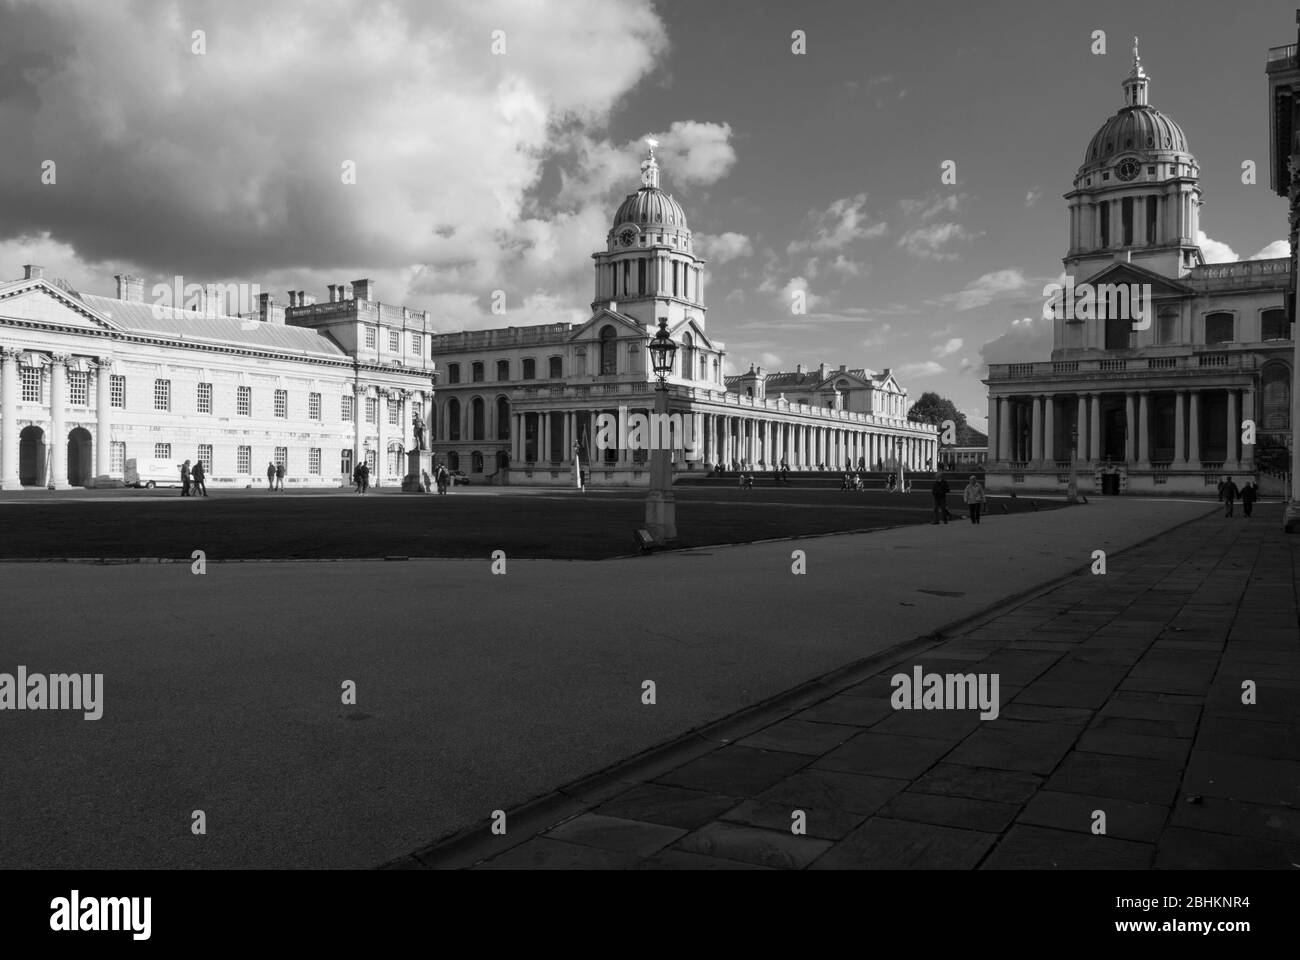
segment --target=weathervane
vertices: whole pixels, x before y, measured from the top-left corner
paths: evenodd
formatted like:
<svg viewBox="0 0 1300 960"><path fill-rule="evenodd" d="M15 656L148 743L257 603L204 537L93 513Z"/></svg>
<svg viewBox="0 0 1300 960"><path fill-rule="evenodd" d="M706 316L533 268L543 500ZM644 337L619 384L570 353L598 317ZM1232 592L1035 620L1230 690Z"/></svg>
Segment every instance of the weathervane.
<svg viewBox="0 0 1300 960"><path fill-rule="evenodd" d="M1142 76L1144 72L1141 64L1139 50L1139 38L1134 35L1133 42L1133 60L1134 58L1133 71L1134 75L1138 76Z"/></svg>
<svg viewBox="0 0 1300 960"><path fill-rule="evenodd" d="M647 136L644 141L649 146L648 155L641 165L643 187L658 188L659 184L659 170L654 154L654 148L659 146L659 141L651 136Z"/></svg>

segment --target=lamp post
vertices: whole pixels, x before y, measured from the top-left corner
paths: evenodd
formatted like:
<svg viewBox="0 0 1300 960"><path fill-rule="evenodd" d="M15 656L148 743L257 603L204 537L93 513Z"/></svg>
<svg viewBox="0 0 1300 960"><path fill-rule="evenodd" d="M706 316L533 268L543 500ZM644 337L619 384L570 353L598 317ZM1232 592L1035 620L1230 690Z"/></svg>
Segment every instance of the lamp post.
<svg viewBox="0 0 1300 960"><path fill-rule="evenodd" d="M898 492L902 493L905 492L905 480L903 456L904 442L903 438L896 438L895 443L896 455L898 470Z"/></svg>
<svg viewBox="0 0 1300 960"><path fill-rule="evenodd" d="M671 489L671 470L670 451L660 443L668 429L668 394L667 377L672 372L677 346L668 333L666 318L660 318L658 332L649 339L648 348L657 382L655 401L656 420L661 428L650 431L652 438L650 484L646 505L646 528L657 544L676 540L675 499Z"/></svg>

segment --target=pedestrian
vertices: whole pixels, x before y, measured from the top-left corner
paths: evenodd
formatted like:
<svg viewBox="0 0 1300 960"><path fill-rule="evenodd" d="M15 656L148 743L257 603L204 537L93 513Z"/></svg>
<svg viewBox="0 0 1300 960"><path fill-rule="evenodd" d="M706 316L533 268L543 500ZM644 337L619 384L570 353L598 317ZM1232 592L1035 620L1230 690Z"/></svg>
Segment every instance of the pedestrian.
<svg viewBox="0 0 1300 960"><path fill-rule="evenodd" d="M946 505L946 498L950 489L942 473L936 473L934 481L932 485L933 511L932 525L937 525L941 516L944 524L947 524L951 516Z"/></svg>
<svg viewBox="0 0 1300 960"><path fill-rule="evenodd" d="M197 496L201 495L207 497L205 478L205 469L201 460L197 460L192 468L193 486L193 495Z"/></svg>
<svg viewBox="0 0 1300 960"><path fill-rule="evenodd" d="M359 495L361 492L361 465L357 464L352 472L352 477L354 484L354 491Z"/></svg>
<svg viewBox="0 0 1300 960"><path fill-rule="evenodd" d="M1239 490L1230 476L1224 483L1222 496L1225 503L1225 517L1233 517L1234 502L1237 497Z"/></svg>
<svg viewBox="0 0 1300 960"><path fill-rule="evenodd" d="M275 462L269 461L266 473L268 481L268 492L273 492L275 488L276 470Z"/></svg>
<svg viewBox="0 0 1300 960"><path fill-rule="evenodd" d="M447 494L447 490L449 478L448 473L444 465L440 465L437 469L437 489L439 494L443 495Z"/></svg>
<svg viewBox="0 0 1300 960"><path fill-rule="evenodd" d="M361 493L364 494L368 491L369 481L369 467L367 462L363 462L360 467L361 473Z"/></svg>
<svg viewBox="0 0 1300 960"><path fill-rule="evenodd" d="M1258 490L1254 481L1247 481L1241 491L1241 498L1244 516L1249 519L1252 515L1253 506L1258 497Z"/></svg>
<svg viewBox="0 0 1300 960"><path fill-rule="evenodd" d="M963 499L969 510L970 519L972 524L979 524L981 519L981 512L986 499L984 491L978 480L976 475L971 475L968 483L963 492Z"/></svg>
<svg viewBox="0 0 1300 960"><path fill-rule="evenodd" d="M181 497L187 497L191 495L191 468L190 461L186 460L180 467L180 476L182 487Z"/></svg>
<svg viewBox="0 0 1300 960"><path fill-rule="evenodd" d="M283 463L277 463L275 469L276 489L280 491L284 489L283 485L285 473L285 468Z"/></svg>

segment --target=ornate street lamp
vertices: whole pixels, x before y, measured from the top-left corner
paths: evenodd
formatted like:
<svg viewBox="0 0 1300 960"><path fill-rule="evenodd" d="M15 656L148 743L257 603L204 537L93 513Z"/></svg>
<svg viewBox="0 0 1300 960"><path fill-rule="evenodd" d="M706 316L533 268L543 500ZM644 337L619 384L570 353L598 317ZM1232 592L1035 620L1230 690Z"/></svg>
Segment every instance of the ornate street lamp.
<svg viewBox="0 0 1300 960"><path fill-rule="evenodd" d="M650 487L646 504L646 528L655 543L662 544L676 540L675 499L671 489L671 468L670 451L659 442L667 430L668 398L667 378L673 369L677 345L669 335L666 318L660 318L658 332L649 339L648 347L652 368L657 380L655 411L659 429L650 431L654 446L650 453L651 468Z"/></svg>

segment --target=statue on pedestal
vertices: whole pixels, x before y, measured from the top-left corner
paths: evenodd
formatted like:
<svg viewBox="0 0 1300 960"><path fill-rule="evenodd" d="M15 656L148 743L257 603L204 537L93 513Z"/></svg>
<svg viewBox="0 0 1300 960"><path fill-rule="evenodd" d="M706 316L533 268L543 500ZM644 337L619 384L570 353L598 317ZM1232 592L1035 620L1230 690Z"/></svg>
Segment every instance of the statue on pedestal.
<svg viewBox="0 0 1300 960"><path fill-rule="evenodd" d="M416 449L422 451L427 449L425 438L425 426L423 421L417 412L413 417L413 423Z"/></svg>

